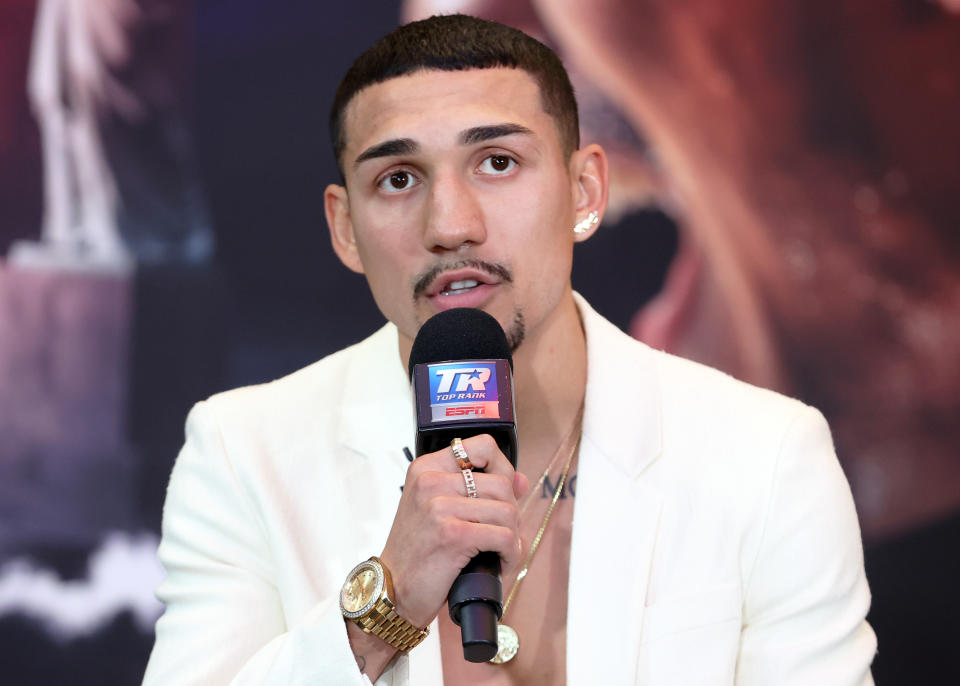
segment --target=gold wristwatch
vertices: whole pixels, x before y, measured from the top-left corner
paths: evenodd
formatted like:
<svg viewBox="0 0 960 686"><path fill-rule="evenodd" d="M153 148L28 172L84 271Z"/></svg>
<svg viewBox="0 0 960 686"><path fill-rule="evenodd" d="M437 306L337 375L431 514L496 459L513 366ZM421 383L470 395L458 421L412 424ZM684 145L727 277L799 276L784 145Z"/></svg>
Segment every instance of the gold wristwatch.
<svg viewBox="0 0 960 686"><path fill-rule="evenodd" d="M355 622L364 632L373 634L399 650L405 653L420 643L428 634L430 630L418 628L397 614L393 600L394 594L391 576L388 570L378 558L374 556L353 568L346 578L340 594L340 605L343 616Z"/></svg>

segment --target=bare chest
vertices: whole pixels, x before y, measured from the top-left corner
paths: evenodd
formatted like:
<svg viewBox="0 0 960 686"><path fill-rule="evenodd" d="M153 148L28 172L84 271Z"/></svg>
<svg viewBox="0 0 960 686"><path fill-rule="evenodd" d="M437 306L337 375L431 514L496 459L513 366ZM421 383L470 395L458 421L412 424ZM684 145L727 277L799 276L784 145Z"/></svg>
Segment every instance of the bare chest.
<svg viewBox="0 0 960 686"><path fill-rule="evenodd" d="M520 647L516 656L506 664L476 664L463 661L459 627L453 624L446 612L440 613L439 628L444 679L445 684L463 684L502 685L540 683L565 684L566 650L567 589L569 579L570 537L574 502L572 496L559 500L527 573L515 594L501 621L514 629L519 637ZM529 548L541 525L549 500L540 500L538 494L532 494L537 498L525 513L521 530L525 549ZM505 599L514 585L519 568L503 570L503 588Z"/></svg>

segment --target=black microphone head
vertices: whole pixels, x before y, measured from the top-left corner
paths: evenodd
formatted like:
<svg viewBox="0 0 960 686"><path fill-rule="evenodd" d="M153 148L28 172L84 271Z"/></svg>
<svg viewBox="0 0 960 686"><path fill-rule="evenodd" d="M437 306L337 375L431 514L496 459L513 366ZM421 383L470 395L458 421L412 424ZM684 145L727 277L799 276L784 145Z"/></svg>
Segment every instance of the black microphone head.
<svg viewBox="0 0 960 686"><path fill-rule="evenodd" d="M513 369L512 353L504 331L496 319L482 310L471 308L456 308L439 312L422 325L413 343L408 366L408 376L412 376L415 365L467 359L506 359Z"/></svg>

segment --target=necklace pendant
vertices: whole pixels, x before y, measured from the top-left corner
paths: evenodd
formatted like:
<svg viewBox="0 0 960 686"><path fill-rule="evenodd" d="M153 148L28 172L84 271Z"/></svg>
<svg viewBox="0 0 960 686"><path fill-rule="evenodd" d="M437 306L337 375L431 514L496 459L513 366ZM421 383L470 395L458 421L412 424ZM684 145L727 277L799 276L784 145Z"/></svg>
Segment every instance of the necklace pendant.
<svg viewBox="0 0 960 686"><path fill-rule="evenodd" d="M511 627L502 623L498 625L498 650L495 656L488 661L494 664L503 664L510 661L517 655L519 648L519 638L517 632Z"/></svg>

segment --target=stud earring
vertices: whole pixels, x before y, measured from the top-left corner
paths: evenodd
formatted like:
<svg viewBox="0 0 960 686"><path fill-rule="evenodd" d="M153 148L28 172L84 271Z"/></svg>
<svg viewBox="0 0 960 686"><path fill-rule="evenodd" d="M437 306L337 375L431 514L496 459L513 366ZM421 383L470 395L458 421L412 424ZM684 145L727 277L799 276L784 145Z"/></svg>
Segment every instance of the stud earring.
<svg viewBox="0 0 960 686"><path fill-rule="evenodd" d="M599 216L597 211L591 211L588 216L574 225L573 230L575 234L583 234L592 229L595 225L599 223Z"/></svg>

